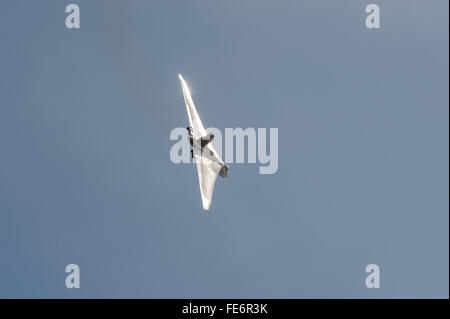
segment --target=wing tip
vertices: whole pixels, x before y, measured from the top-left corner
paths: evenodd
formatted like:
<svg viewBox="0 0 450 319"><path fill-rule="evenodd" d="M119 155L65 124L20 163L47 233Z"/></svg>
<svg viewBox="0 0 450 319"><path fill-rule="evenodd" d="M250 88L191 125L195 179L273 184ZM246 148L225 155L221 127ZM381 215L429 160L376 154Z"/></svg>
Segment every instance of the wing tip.
<svg viewBox="0 0 450 319"><path fill-rule="evenodd" d="M211 205L211 201L202 195L202 200L203 208L205 211L209 211L209 209Z"/></svg>

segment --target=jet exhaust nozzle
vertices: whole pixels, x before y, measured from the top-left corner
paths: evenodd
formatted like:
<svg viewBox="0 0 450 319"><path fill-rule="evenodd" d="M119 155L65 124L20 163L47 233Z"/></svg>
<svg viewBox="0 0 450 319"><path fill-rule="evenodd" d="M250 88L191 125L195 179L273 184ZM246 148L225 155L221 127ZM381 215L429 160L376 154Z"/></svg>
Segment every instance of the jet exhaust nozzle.
<svg viewBox="0 0 450 319"><path fill-rule="evenodd" d="M228 175L229 166L225 164L223 164L221 171L219 173L220 176L223 177L227 177Z"/></svg>

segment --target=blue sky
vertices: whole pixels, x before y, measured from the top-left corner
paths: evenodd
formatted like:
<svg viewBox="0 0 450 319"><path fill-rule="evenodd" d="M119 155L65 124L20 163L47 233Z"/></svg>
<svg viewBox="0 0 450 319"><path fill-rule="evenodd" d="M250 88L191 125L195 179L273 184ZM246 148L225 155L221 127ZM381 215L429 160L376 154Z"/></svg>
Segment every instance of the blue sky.
<svg viewBox="0 0 450 319"><path fill-rule="evenodd" d="M81 29L65 29L65 1L7 1L3 1L0 13L1 62L0 83L0 253L0 297L42 297L235 298L248 297L271 298L385 298L448 297L449 268L448 145L448 1L377 1L381 9L381 29L369 30L364 26L366 1L103 1L75 1L81 8ZM210 214L202 210L195 166L186 164L174 165L169 158L171 129L188 125L177 73L189 82L196 105L206 127L279 128L279 169L276 175L258 175L258 164L230 164L229 179L218 179ZM364 284L366 264L377 263L381 270L381 289L367 289ZM81 289L65 288L65 265L73 263L81 266Z"/></svg>

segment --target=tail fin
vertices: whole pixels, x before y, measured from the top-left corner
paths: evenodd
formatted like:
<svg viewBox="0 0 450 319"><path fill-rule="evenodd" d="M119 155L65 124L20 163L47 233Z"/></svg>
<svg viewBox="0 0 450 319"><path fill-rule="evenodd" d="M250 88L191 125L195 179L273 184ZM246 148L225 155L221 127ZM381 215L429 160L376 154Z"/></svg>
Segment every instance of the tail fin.
<svg viewBox="0 0 450 319"><path fill-rule="evenodd" d="M208 144L214 139L214 135L212 133L208 133L207 135L201 138L201 146L202 148L206 146Z"/></svg>

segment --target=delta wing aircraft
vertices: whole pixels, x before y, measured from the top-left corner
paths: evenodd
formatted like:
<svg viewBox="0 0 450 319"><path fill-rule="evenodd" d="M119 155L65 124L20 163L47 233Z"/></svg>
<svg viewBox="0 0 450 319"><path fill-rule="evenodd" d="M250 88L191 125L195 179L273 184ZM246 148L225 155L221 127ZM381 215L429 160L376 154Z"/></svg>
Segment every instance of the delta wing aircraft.
<svg viewBox="0 0 450 319"><path fill-rule="evenodd" d="M214 137L211 133L207 134L198 114L191 95L188 85L181 75L179 74L183 93L189 119L190 126L187 128L192 149L191 150L191 156L195 161L197 165L198 174L203 207L207 211L209 210L211 203L215 182L218 176L227 177L229 167L222 161L211 143Z"/></svg>

